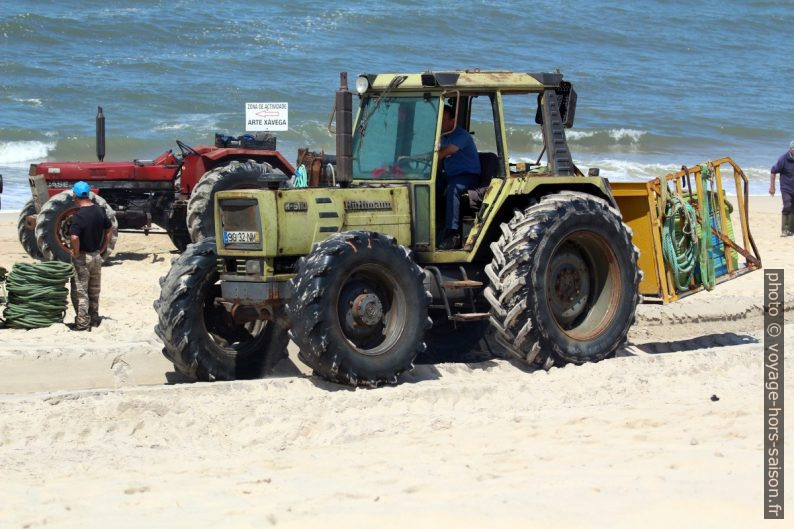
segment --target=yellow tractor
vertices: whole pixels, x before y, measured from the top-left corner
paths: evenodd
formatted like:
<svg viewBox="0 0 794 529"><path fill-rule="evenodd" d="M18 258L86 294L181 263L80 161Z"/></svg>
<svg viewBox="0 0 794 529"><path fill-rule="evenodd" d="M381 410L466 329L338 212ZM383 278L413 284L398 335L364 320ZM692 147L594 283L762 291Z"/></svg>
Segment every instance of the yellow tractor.
<svg viewBox="0 0 794 529"><path fill-rule="evenodd" d="M290 336L299 349L299 357L318 375L334 382L369 387L395 382L426 349L451 359L485 343L528 363L544 366L601 361L623 346L640 300L669 302L761 266L747 226L744 175L734 163L743 241L739 244L729 231L731 219L721 180L720 163L697 166L647 183L610 184L593 168L585 176L573 162L564 131L574 123L577 93L562 74L467 70L359 76L354 83L360 102L355 120L345 73L336 94L336 166L315 187L285 187L279 174L256 190L221 191L215 195L215 237L192 244L161 281L156 331L165 344L164 353L180 373L201 380L262 377L285 355ZM458 127L471 134L476 120L479 134L492 139L490 152L478 151L480 170L475 183L455 198L460 202L460 247L445 250L441 243L449 196L443 160L438 159L448 133ZM506 97L533 109L544 144L536 163L513 163L505 123ZM444 127L445 105L455 123ZM474 120L475 108L486 108Z"/></svg>

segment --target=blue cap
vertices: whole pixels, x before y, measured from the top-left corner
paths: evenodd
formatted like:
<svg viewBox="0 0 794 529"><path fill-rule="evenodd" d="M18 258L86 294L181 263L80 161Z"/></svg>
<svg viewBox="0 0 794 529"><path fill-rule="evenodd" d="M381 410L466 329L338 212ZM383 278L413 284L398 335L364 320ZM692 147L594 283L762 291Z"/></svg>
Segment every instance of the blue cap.
<svg viewBox="0 0 794 529"><path fill-rule="evenodd" d="M72 188L73 192L76 197L85 198L89 197L90 189L90 185L83 181L78 181Z"/></svg>

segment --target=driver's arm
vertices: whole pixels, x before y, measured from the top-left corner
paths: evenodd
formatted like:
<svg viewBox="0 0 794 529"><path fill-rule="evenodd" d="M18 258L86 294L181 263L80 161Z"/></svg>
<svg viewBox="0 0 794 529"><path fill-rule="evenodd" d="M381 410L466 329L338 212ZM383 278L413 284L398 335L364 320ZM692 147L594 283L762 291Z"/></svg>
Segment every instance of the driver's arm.
<svg viewBox="0 0 794 529"><path fill-rule="evenodd" d="M455 145L451 143L441 148L438 152L438 156L439 160L441 160L457 152L460 149Z"/></svg>
<svg viewBox="0 0 794 529"><path fill-rule="evenodd" d="M455 144L449 144L439 149L438 153L439 161L457 152L459 149ZM432 151L414 156L399 156L397 161L406 160L423 160L428 161L432 160L433 152Z"/></svg>

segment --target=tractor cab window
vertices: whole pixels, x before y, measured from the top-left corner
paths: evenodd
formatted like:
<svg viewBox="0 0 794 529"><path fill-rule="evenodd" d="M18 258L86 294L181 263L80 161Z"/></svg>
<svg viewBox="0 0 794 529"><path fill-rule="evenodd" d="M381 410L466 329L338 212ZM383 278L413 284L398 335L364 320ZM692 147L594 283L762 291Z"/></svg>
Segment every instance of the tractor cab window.
<svg viewBox="0 0 794 529"><path fill-rule="evenodd" d="M495 124L493 102L487 95L480 95L478 96L472 96L469 100L469 130L476 140L479 152L497 152L497 143L496 141L497 133Z"/></svg>
<svg viewBox="0 0 794 529"><path fill-rule="evenodd" d="M438 99L419 97L369 97L362 100L359 118L353 137L353 179L430 179L432 159L422 156L433 152L438 115Z"/></svg>

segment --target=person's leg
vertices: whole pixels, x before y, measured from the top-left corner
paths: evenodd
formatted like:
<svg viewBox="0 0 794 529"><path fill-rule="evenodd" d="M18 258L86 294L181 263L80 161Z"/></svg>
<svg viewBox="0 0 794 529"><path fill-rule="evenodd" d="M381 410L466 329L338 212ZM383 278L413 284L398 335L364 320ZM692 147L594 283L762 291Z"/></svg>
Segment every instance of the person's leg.
<svg viewBox="0 0 794 529"><path fill-rule="evenodd" d="M445 227L448 231L459 231L460 227L460 194L467 190L467 187L462 182L451 182L446 187L446 204Z"/></svg>
<svg viewBox="0 0 794 529"><path fill-rule="evenodd" d="M477 175L461 175L453 178L449 178L445 191L445 203L446 207L445 220L445 226L446 230L444 239L438 249L446 250L459 248L461 243L460 222L461 194L476 185L478 179Z"/></svg>
<svg viewBox="0 0 794 529"><path fill-rule="evenodd" d="M74 276L72 280L72 300L76 300L75 307L75 328L80 329L87 329L90 325L90 319L88 313L89 300L88 295L89 271L86 262L86 257L83 255L72 260L75 270Z"/></svg>
<svg viewBox="0 0 794 529"><path fill-rule="evenodd" d="M88 294L89 303L88 304L88 313L91 325L98 325L99 321L98 307L101 284L101 271L102 259L97 251L87 257L87 262L89 271Z"/></svg>
<svg viewBox="0 0 794 529"><path fill-rule="evenodd" d="M70 296L72 304L75 314L77 314L79 307L78 290L76 268L75 273L72 275L71 280Z"/></svg>
<svg viewBox="0 0 794 529"><path fill-rule="evenodd" d="M459 231L460 227L460 195L478 184L478 175L467 174L465 175L460 175L450 179L446 187L446 201L447 211L445 221L445 227L450 230Z"/></svg>
<svg viewBox="0 0 794 529"><path fill-rule="evenodd" d="M794 193L791 193L781 190L781 194L783 201L781 236L787 236L794 235Z"/></svg>

